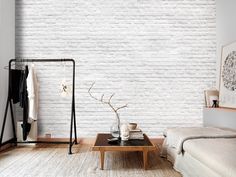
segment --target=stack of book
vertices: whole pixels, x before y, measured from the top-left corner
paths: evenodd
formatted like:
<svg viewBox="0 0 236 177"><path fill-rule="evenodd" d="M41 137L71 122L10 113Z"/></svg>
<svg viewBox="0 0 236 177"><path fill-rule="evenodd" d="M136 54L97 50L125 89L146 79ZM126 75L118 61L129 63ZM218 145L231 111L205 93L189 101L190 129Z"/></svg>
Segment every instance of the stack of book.
<svg viewBox="0 0 236 177"><path fill-rule="evenodd" d="M141 129L133 129L135 130L130 130L129 134L129 136L130 134L129 139L133 140L131 139L139 139L140 140L144 139L143 133Z"/></svg>

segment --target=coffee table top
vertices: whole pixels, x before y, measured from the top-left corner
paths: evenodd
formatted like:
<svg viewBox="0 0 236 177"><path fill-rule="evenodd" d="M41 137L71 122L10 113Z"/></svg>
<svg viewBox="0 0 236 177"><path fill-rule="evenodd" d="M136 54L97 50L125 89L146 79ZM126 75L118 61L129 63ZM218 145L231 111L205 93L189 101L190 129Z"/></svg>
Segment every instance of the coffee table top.
<svg viewBox="0 0 236 177"><path fill-rule="evenodd" d="M110 144L107 139L110 138L112 138L112 135L107 133L101 133L97 134L97 137L95 142L94 147L102 147L107 146L112 147L110 146L115 147L131 147L129 146L136 147L141 147L154 146L151 142L146 134L144 134L144 139L142 140L136 140L120 141L119 143L115 144Z"/></svg>

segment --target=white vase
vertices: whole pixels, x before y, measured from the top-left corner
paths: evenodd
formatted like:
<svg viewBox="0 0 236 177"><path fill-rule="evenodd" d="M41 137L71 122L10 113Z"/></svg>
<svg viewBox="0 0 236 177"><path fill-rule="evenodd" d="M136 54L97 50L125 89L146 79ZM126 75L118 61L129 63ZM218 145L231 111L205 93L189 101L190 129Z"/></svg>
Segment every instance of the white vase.
<svg viewBox="0 0 236 177"><path fill-rule="evenodd" d="M121 127L121 140L125 141L129 140L129 129L127 124L123 124Z"/></svg>

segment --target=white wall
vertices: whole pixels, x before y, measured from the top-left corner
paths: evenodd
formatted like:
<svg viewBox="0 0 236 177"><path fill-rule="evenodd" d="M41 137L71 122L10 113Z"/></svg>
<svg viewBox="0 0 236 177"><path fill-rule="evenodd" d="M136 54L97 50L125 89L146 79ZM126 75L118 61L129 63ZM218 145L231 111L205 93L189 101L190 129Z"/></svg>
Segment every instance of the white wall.
<svg viewBox="0 0 236 177"><path fill-rule="evenodd" d="M198 126L202 124L203 90L215 84L216 62L216 7L215 0L199 0L195 1L189 0L182 1L170 0L128 0L102 0L98 1L76 0L42 0L38 1L32 0L16 1L16 57L35 58L75 58L77 63L76 82L76 107L78 131L79 136L95 136L97 132L109 131L110 126L115 117L109 108L98 103L89 97L87 90L92 82L97 81L94 91L98 97L104 92L108 97L110 93L116 92L113 102L117 105L128 103L128 108L121 111L121 120L138 122L143 130L149 135L156 136L162 132L166 127L175 126ZM58 92L61 79L63 75L61 64L56 66L50 65L37 66L40 83L40 106L39 129L40 135L49 132L58 137L67 137L68 133L70 114L70 100L59 98ZM71 76L68 69L67 77Z"/></svg>
<svg viewBox="0 0 236 177"><path fill-rule="evenodd" d="M219 89L219 80L220 68L221 54L222 46L223 46L230 43L234 41L236 41L236 13L235 9L236 5L236 1L234 0L226 0L228 1L217 0L217 4L216 2L217 8L217 85Z"/></svg>
<svg viewBox="0 0 236 177"><path fill-rule="evenodd" d="M0 131L2 127L3 116L4 117L5 106L7 98L8 80L8 70L3 70L4 66L8 65L9 58L10 59L15 57L15 1L13 0L0 0ZM11 125L10 118L9 116L5 130L5 137L4 135L3 142L12 138L12 130Z"/></svg>

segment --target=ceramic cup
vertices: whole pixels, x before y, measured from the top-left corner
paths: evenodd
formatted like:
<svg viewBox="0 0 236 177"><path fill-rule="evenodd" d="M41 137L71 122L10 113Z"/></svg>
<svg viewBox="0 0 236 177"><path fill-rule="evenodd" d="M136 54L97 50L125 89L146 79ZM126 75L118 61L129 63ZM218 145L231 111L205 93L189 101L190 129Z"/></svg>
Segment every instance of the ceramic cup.
<svg viewBox="0 0 236 177"><path fill-rule="evenodd" d="M130 130L135 130L137 127L137 123L129 123L128 126Z"/></svg>

